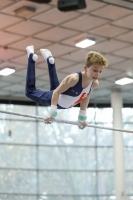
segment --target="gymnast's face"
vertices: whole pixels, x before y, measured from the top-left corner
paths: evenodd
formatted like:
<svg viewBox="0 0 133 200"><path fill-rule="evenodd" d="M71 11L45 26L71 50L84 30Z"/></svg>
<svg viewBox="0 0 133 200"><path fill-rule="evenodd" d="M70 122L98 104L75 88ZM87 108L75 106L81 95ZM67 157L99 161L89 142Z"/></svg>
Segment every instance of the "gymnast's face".
<svg viewBox="0 0 133 200"><path fill-rule="evenodd" d="M87 75L87 79L88 77L91 81L98 80L100 78L102 71L104 67L104 66L97 64L93 63L95 64L93 64L89 67L86 66L84 67L86 75Z"/></svg>

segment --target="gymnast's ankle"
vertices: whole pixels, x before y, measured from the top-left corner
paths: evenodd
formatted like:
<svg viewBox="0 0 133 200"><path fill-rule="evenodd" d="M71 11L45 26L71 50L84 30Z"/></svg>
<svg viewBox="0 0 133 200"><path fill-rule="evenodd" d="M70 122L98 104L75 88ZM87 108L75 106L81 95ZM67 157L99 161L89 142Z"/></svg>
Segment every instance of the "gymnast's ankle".
<svg viewBox="0 0 133 200"><path fill-rule="evenodd" d="M49 59L50 64L54 64L54 59L55 58L51 57Z"/></svg>
<svg viewBox="0 0 133 200"><path fill-rule="evenodd" d="M36 62L38 58L39 57L35 54L34 55L33 53L32 60Z"/></svg>

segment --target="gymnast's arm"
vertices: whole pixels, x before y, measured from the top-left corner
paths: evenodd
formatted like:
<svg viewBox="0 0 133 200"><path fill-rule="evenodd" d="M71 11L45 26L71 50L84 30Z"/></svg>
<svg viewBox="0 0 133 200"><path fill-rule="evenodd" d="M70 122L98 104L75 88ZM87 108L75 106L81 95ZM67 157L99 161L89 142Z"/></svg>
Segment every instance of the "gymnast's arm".
<svg viewBox="0 0 133 200"><path fill-rule="evenodd" d="M87 117L86 114L86 110L88 106L90 97L90 93L86 98L85 97L81 103L80 102L80 107L78 119L78 122L82 124L82 125L77 126L81 129L84 129L87 125L86 121ZM93 84L91 92L96 88L99 84L98 80L97 80L93 82Z"/></svg>

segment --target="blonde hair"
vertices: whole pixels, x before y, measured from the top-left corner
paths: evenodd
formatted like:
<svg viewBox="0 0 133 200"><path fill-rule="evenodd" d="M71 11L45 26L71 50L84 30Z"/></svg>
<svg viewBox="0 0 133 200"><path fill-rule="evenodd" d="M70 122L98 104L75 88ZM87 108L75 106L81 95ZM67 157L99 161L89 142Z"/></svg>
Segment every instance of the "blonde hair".
<svg viewBox="0 0 133 200"><path fill-rule="evenodd" d="M95 63L100 65L104 65L102 66L106 67L108 66L108 62L106 58L101 54L98 52L94 51L90 51L87 55L86 57L85 64L88 68L89 67L93 64Z"/></svg>

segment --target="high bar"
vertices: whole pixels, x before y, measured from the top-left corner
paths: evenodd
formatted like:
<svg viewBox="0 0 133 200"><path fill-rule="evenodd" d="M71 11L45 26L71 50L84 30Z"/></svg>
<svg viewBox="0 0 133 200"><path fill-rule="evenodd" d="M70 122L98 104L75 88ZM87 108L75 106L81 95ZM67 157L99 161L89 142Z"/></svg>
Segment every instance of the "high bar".
<svg viewBox="0 0 133 200"><path fill-rule="evenodd" d="M34 115L30 115L28 114L15 112L0 110L0 113L3 113L11 115L15 115L24 117L31 118L43 121L47 118L46 117ZM132 133L133 133L133 131L129 130L115 128L109 127L98 126L96 125L87 124L87 127L90 127L95 128L108 130L121 132ZM79 123L75 121L71 121L65 120L54 119L53 121L58 123L62 123L75 125L79 125Z"/></svg>

